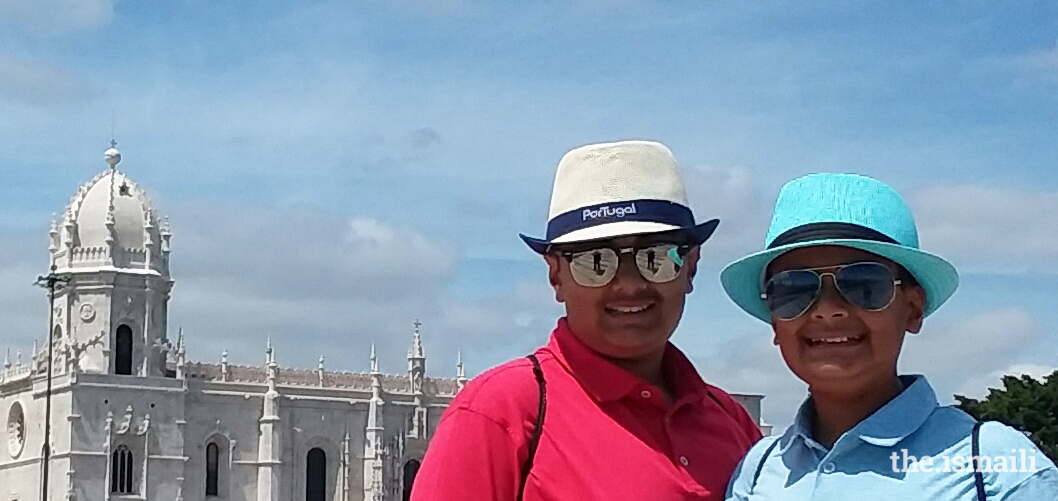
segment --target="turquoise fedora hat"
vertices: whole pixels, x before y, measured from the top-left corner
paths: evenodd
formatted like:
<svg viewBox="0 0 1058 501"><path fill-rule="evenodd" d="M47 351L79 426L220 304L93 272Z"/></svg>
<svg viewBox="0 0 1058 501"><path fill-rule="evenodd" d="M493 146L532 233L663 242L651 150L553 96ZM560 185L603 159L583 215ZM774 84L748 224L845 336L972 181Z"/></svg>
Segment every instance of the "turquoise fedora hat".
<svg viewBox="0 0 1058 501"><path fill-rule="evenodd" d="M926 297L925 315L931 314L952 295L958 286L959 278L955 267L942 257L920 250L916 225L910 209L902 197L888 185L869 177L853 174L820 173L805 176L789 182L780 190L765 244L765 250L748 255L729 264L721 272L720 279L724 290L737 305L756 318L770 323L771 315L762 296L764 274L769 263L781 254L800 247L831 245L855 248L886 258L904 267L924 289Z"/></svg>

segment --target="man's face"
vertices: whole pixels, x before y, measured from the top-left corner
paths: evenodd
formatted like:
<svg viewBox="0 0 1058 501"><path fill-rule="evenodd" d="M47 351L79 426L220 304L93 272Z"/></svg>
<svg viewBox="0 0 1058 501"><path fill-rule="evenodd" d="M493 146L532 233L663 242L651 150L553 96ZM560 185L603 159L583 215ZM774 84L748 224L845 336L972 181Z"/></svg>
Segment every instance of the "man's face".
<svg viewBox="0 0 1058 501"><path fill-rule="evenodd" d="M849 303L835 288L833 276L823 275L823 288L818 299L803 314L792 320L772 319L774 338L788 367L814 390L856 395L884 385L896 375L896 367L905 332L917 333L921 327L925 302L924 292L919 286L901 285L896 287L893 299L889 306L879 311L868 311ZM786 270L813 268L823 273L835 271L827 268L858 262L879 262L890 268L899 279L898 265L874 254L851 248L835 246L820 246L796 249L782 255L773 261L768 269L767 277Z"/></svg>
<svg viewBox="0 0 1058 501"><path fill-rule="evenodd" d="M561 252L568 249L559 248L545 256L549 269L549 279L559 302L565 303L567 320L573 333L590 348L606 357L624 360L634 360L662 353L682 315L686 294L690 293L699 255L695 245L687 251L675 279L664 283L656 283L646 280L638 270L633 253L619 254L619 264L613 278L604 285L596 287L581 285L573 276L569 259ZM643 248L659 243L683 243L680 236L666 235L626 237L592 244L587 247L606 247L614 249Z"/></svg>

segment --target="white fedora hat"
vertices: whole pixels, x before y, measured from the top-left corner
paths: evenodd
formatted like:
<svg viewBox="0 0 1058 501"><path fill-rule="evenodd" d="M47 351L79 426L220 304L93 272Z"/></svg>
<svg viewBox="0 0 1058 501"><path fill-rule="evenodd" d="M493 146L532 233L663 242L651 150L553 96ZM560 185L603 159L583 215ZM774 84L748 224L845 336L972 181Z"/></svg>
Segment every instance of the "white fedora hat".
<svg viewBox="0 0 1058 501"><path fill-rule="evenodd" d="M679 231L689 236L698 245L709 238L719 223L718 218L697 225L687 200L683 181L678 164L669 149L660 143L648 141L623 141L582 146L567 153L559 162L554 183L545 238L541 239L519 235L533 250L543 255L551 245L609 239L622 236Z"/></svg>

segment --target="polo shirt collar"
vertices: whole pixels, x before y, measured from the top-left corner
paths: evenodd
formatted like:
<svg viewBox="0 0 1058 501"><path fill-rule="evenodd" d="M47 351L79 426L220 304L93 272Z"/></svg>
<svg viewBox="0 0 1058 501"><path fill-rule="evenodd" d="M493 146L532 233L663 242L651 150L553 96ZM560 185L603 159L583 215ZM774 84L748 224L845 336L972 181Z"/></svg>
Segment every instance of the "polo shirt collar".
<svg viewBox="0 0 1058 501"><path fill-rule="evenodd" d="M904 386L904 390L878 410L859 423L846 433L872 445L887 447L895 445L921 427L929 416L939 405L935 392L923 375L905 375L899 377ZM784 452L796 442L815 444L812 433L815 409L810 396L801 405L792 424L780 439L780 452Z"/></svg>
<svg viewBox="0 0 1058 501"><path fill-rule="evenodd" d="M588 347L575 336L569 327L567 319L563 317L559 320L549 344L578 381L596 401L614 401L652 384L606 359ZM667 380L673 391L673 402L679 401L689 395L706 397L700 393L707 387L687 357L671 343L667 344L663 360L663 368Z"/></svg>
<svg viewBox="0 0 1058 501"><path fill-rule="evenodd" d="M908 375L899 377L905 388L900 394L851 430L862 440L870 444L885 447L893 446L920 428L939 405L935 392L923 375Z"/></svg>

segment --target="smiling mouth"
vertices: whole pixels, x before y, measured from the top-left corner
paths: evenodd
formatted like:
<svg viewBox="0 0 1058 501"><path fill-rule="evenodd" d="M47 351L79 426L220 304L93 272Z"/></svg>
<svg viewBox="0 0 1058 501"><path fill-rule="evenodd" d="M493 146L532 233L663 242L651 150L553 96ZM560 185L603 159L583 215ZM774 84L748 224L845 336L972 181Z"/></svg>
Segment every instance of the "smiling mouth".
<svg viewBox="0 0 1058 501"><path fill-rule="evenodd" d="M651 303L649 304L634 306L609 306L605 307L606 311L611 314L624 315L638 314L650 310L655 305Z"/></svg>
<svg viewBox="0 0 1058 501"><path fill-rule="evenodd" d="M857 344L865 339L866 335L861 335L857 336L837 336L824 338L810 339L805 340L806 344L811 347L828 346L844 346Z"/></svg>

